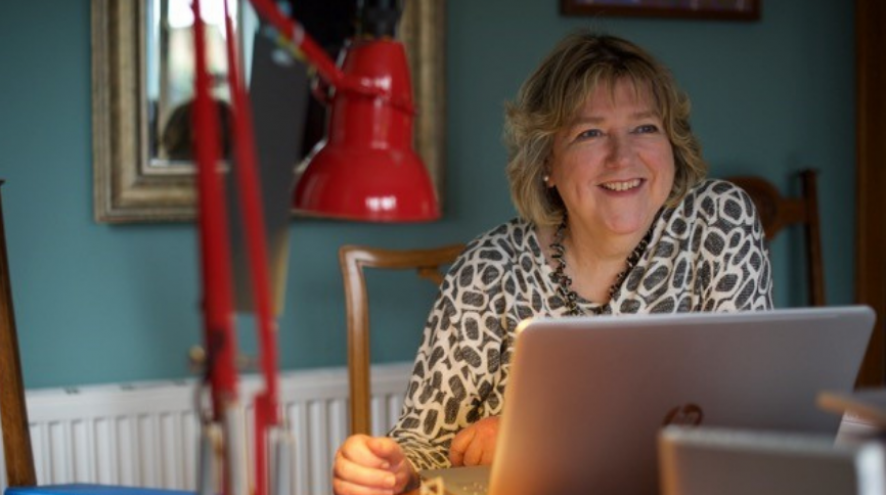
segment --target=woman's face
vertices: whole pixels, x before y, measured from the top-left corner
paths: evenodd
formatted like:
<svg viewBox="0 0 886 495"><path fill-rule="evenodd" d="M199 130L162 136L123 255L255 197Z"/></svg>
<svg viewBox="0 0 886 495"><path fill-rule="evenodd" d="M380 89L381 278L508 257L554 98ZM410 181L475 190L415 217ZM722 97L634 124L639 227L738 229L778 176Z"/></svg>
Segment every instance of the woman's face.
<svg viewBox="0 0 886 495"><path fill-rule="evenodd" d="M661 120L656 111L652 95L645 89L635 90L635 86L627 81L618 81L612 88L608 85L599 85L579 110L574 121L568 124L555 135L548 185L557 189L565 204L573 228L576 221L594 235L613 236L644 232L648 229L656 213L666 201L672 188L675 172L673 150Z"/></svg>

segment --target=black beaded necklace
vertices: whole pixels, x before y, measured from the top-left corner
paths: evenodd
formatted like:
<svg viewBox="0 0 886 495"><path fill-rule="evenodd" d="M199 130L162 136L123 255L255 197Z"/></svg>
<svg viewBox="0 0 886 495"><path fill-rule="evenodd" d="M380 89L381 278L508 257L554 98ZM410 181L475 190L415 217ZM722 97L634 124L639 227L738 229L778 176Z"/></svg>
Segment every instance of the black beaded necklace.
<svg viewBox="0 0 886 495"><path fill-rule="evenodd" d="M557 228L554 237L554 241L550 246L553 250L552 258L558 263L553 275L558 284L558 289L567 307L567 315L578 316L585 314L577 302L579 296L571 289L572 278L566 275L565 245L563 243L568 225L565 213L563 219ZM617 275L615 280L608 290L610 300L620 287L630 270L635 266L646 249L651 238L655 222L654 220L651 227L634 249L626 260L626 268ZM609 303L592 308L592 314L597 315L602 314Z"/></svg>

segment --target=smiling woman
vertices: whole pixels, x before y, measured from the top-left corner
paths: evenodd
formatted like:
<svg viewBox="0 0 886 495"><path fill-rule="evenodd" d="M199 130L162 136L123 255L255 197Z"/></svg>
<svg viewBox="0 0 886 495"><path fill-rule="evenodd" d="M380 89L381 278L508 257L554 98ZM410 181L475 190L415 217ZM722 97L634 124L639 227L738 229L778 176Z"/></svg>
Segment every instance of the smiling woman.
<svg viewBox="0 0 886 495"><path fill-rule="evenodd" d="M98 222L184 221L194 219L194 170L188 152L190 137L189 116L192 66L190 1L184 0L92 0L94 215ZM416 102L420 111L416 118L415 147L422 158L441 198L445 135L444 17L445 1L407 2L400 24L398 37L403 40L407 50ZM222 0L206 1L206 20L209 25L209 43L218 54L210 57L215 84L214 93L223 120L229 111L220 20ZM254 64L253 53L258 43L271 44L259 31L259 22L243 0L228 0L236 15L247 79ZM302 10L314 5L316 24L326 31L332 25L350 25L350 16L331 9L330 5L357 5L352 0L293 2ZM305 65L284 55L285 50L268 50L267 58L272 58L276 68L283 67L290 72L300 71L302 75L288 78L308 80ZM319 110L319 121L307 126L302 154L324 135L323 111ZM307 114L302 113L295 117L306 122ZM308 86L305 82L303 90L307 99ZM324 31L318 39L329 38ZM264 127L276 128L272 121ZM331 15L334 22L322 18Z"/></svg>
<svg viewBox="0 0 886 495"><path fill-rule="evenodd" d="M415 483L417 469L491 463L518 326L525 318L755 310L772 308L770 270L761 226L748 194L728 182L703 179L707 169L699 143L689 126L689 101L668 70L643 49L624 39L580 31L562 40L527 80L506 114L506 139L510 156L507 168L512 197L520 215L475 238L452 265L429 318L398 423L387 439L353 436L343 444L336 459L336 494L358 494L369 488L401 490Z"/></svg>

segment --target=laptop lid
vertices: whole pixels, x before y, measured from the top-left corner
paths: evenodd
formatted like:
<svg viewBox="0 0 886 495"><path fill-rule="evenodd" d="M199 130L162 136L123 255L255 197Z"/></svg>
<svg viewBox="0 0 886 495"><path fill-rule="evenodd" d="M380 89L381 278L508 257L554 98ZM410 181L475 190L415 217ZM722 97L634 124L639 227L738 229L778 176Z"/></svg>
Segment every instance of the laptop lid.
<svg viewBox="0 0 886 495"><path fill-rule="evenodd" d="M656 436L663 424L682 424L835 434L841 418L816 409L815 396L821 390L851 390L875 322L873 311L868 307L831 307L739 313L704 313L525 320L519 327L490 487L491 495L526 495L584 493L650 494L658 491Z"/></svg>
<svg viewBox="0 0 886 495"><path fill-rule="evenodd" d="M876 441L836 444L830 436L801 433L766 432L703 427L695 428L669 426L661 431L658 442L662 495L863 495L881 495L886 493L886 453L882 444Z"/></svg>

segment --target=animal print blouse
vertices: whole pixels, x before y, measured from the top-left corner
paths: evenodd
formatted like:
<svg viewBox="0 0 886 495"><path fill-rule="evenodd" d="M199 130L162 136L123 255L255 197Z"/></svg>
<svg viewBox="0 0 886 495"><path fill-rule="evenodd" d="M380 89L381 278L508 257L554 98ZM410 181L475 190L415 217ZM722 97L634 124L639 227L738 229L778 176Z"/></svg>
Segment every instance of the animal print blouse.
<svg viewBox="0 0 886 495"><path fill-rule="evenodd" d="M449 466L448 446L457 432L480 419L501 414L508 375L515 328L520 321L531 316L561 316L567 313L552 268L543 254L533 225L517 218L473 240L454 263L441 286L440 293L428 319L399 420L390 433L417 469ZM677 207L662 210L646 250L601 312L605 314L668 313L699 311L736 311L772 308L770 266L763 240L762 228L750 197L741 189L725 181L707 180L691 190ZM585 314L591 314L594 303L579 298L579 306Z"/></svg>

